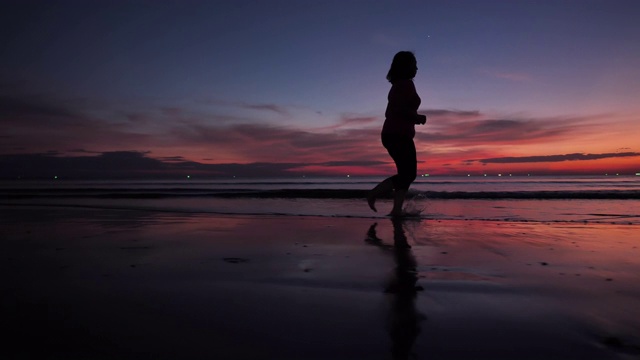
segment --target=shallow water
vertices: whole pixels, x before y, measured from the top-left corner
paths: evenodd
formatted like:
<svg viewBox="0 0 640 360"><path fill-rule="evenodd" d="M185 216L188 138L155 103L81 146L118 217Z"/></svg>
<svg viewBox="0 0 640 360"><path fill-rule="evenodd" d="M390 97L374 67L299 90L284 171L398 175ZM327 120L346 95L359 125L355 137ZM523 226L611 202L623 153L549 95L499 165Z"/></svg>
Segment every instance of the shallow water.
<svg viewBox="0 0 640 360"><path fill-rule="evenodd" d="M30 199L14 200L4 205L32 206L77 207L100 209L147 210L156 212L203 213L223 214L232 215L236 214L347 217L382 218L390 211L392 205L390 199L380 199L377 204L378 212L371 212L364 199L291 199L269 198L194 198L137 199L83 199ZM604 223L629 224L640 224L640 201L635 200L462 200L421 199L407 201L404 207L407 211L422 219L490 220L496 221Z"/></svg>
<svg viewBox="0 0 640 360"><path fill-rule="evenodd" d="M7 205L56 206L145 210L167 212L274 215L348 217L382 217L391 210L390 198L378 199L379 213L371 212L364 200L367 192L380 178L344 178L242 179L204 180L200 179L144 181L123 180L111 181L74 181L68 180L0 181L0 204ZM604 176L560 177L511 176L476 177L419 177L410 190L404 211L424 219L492 220L501 221L569 222L640 224L640 176Z"/></svg>

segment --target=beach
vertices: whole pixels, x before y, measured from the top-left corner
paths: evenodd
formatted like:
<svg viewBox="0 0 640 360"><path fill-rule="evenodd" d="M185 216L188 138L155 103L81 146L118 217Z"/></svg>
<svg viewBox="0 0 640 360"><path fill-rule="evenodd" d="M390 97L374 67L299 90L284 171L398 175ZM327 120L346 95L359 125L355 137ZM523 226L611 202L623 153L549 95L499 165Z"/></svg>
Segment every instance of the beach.
<svg viewBox="0 0 640 360"><path fill-rule="evenodd" d="M640 246L637 224L430 219L394 221L384 217L346 217L270 215L239 215L83 207L0 205L2 243L1 282L3 327L9 331L0 357L11 359L364 359L635 359L640 357Z"/></svg>

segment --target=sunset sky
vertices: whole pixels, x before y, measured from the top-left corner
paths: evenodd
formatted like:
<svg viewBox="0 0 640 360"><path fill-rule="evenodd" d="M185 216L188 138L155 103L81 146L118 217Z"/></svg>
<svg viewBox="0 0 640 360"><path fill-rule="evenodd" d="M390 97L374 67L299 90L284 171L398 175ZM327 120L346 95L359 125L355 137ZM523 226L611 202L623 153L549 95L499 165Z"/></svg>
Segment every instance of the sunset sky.
<svg viewBox="0 0 640 360"><path fill-rule="evenodd" d="M0 177L81 177L240 176L387 175L395 169L379 139L389 88L385 75L396 51L412 50L418 59L418 74L414 81L422 101L421 112L429 117L426 125L415 128L420 173L461 175L490 173L539 174L640 173L640 2L635 0L522 1L282 0L256 1L0 1Z"/></svg>

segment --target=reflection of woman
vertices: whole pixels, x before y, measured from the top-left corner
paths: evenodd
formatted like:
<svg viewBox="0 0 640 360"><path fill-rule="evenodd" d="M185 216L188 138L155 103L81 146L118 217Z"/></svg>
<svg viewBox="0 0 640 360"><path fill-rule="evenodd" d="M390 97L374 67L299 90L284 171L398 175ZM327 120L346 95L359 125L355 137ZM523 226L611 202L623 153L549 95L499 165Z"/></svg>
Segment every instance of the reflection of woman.
<svg viewBox="0 0 640 360"><path fill-rule="evenodd" d="M417 113L421 100L416 92L413 80L417 72L417 62L413 53L406 51L400 51L394 57L390 69L387 75L387 80L391 82L392 86L388 95L388 103L385 114L385 120L381 134L382 143L394 161L397 169L397 174L386 179L369 192L367 199L369 206L373 211L377 211L375 204L376 198L393 190L394 194L394 201L393 208L389 215L396 217L402 215L402 207L406 193L411 183L415 180L417 172L417 162L415 146L413 140L415 133L414 125L426 123L426 116Z"/></svg>
<svg viewBox="0 0 640 360"><path fill-rule="evenodd" d="M406 237L401 219L393 218L394 240L393 246L386 245L376 234L377 223L372 224L367 233L366 241L372 245L377 246L386 251L392 251L395 262L395 270L388 282L385 291L390 297L390 305L388 323L388 329L392 344L393 359L410 359L414 344L421 330L419 322L425 319L424 315L419 313L415 305L416 292L422 289L416 285L418 279L417 272L417 263L409 245Z"/></svg>

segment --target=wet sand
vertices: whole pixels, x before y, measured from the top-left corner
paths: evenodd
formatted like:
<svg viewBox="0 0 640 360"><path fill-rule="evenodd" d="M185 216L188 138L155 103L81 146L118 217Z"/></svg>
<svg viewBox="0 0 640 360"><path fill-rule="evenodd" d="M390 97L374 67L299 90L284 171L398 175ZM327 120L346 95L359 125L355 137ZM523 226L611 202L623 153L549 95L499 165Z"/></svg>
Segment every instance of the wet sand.
<svg viewBox="0 0 640 360"><path fill-rule="evenodd" d="M272 216L230 216L91 209L18 207L0 207L0 286L3 326L9 333L0 352L0 358L83 359L399 359L416 357L420 359L636 359L640 357L640 234L638 225L431 220L395 222L385 219Z"/></svg>

